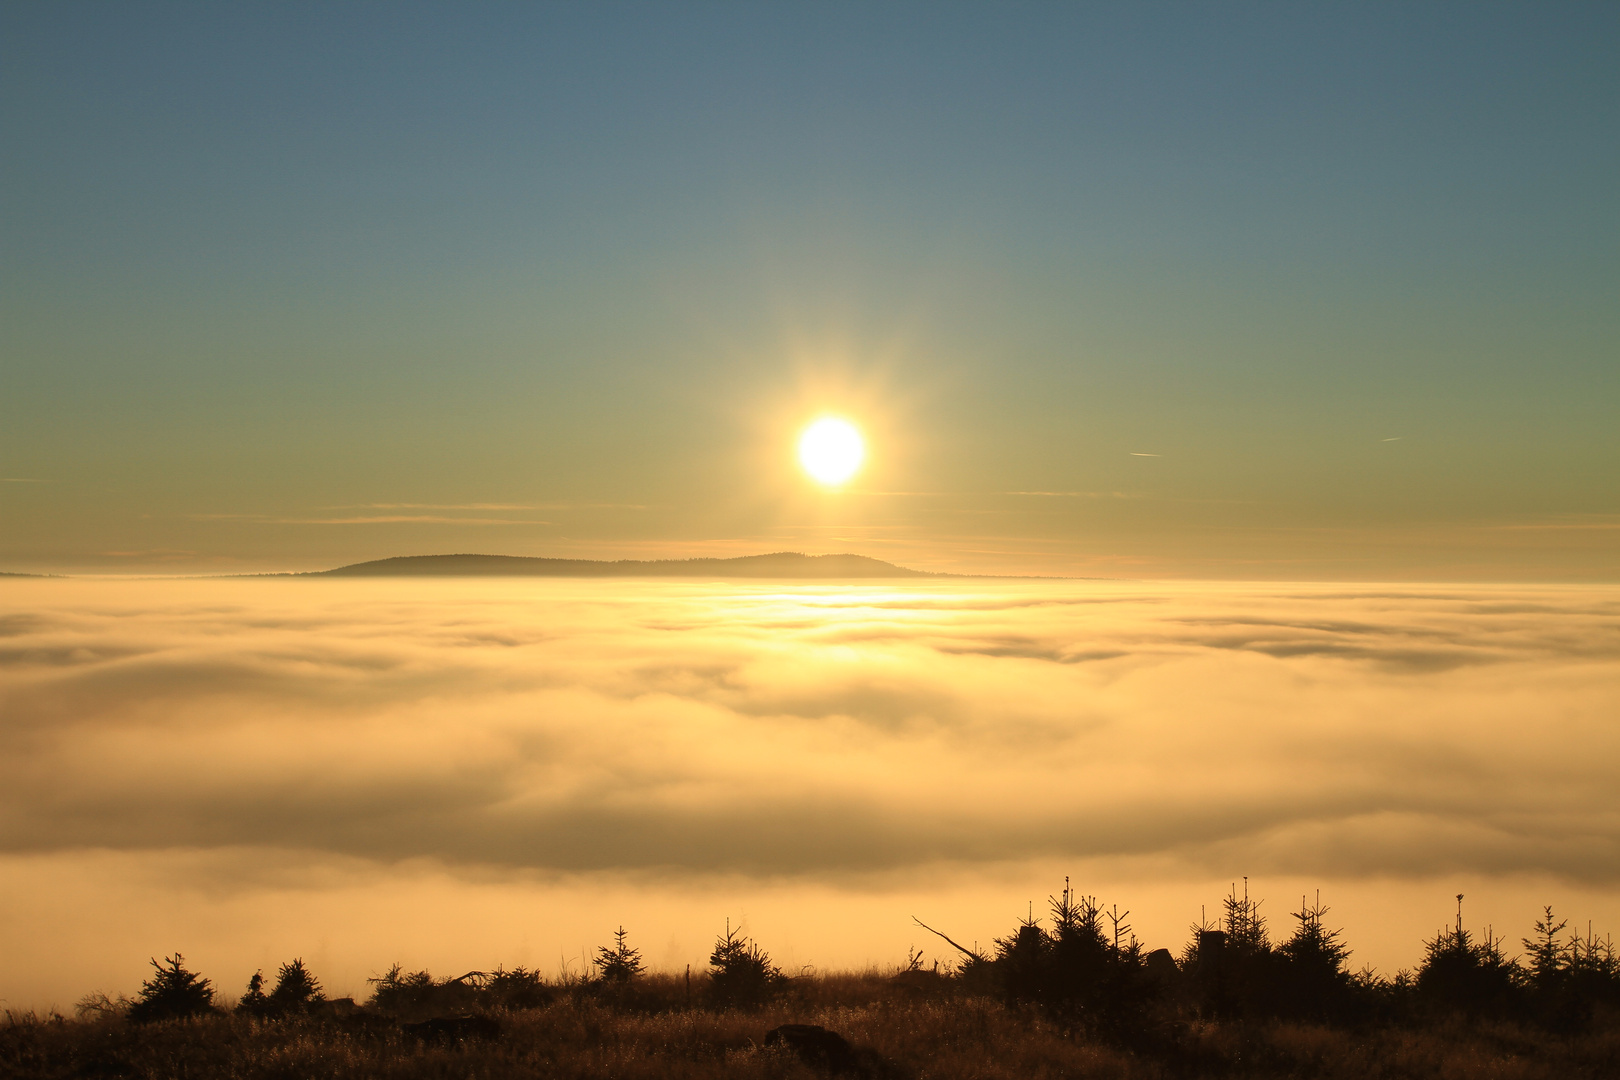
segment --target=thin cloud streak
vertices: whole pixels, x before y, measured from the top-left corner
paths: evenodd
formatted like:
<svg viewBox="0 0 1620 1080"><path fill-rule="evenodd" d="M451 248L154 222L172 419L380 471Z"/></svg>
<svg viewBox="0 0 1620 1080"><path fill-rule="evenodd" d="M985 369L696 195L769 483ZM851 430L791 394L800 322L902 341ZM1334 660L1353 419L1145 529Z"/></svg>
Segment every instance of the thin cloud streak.
<svg viewBox="0 0 1620 1080"><path fill-rule="evenodd" d="M644 510L649 508L645 505L637 504L602 502L556 502L534 504L484 503L450 504L406 503L379 503L357 504L354 509L409 509L502 511L579 509L625 509Z"/></svg>
<svg viewBox="0 0 1620 1080"><path fill-rule="evenodd" d="M280 525L361 525L384 524L435 524L479 526L504 525L553 526L554 522L536 519L483 518L440 515L364 515L340 517L282 517L254 514L199 514L188 516L193 520L216 521L237 521L255 524Z"/></svg>
<svg viewBox="0 0 1620 1080"><path fill-rule="evenodd" d="M267 523L279 524L335 525L410 524L440 524L486 526L506 526L515 525L547 526L555 524L549 521L530 519L482 518L455 517L440 515L387 515L383 516L359 516L328 518L281 518L267 519Z"/></svg>
<svg viewBox="0 0 1620 1080"><path fill-rule="evenodd" d="M1030 490L1026 491L1009 491L1003 493L1012 496L1098 499L1135 499L1146 498L1143 495L1116 491L1059 491Z"/></svg>

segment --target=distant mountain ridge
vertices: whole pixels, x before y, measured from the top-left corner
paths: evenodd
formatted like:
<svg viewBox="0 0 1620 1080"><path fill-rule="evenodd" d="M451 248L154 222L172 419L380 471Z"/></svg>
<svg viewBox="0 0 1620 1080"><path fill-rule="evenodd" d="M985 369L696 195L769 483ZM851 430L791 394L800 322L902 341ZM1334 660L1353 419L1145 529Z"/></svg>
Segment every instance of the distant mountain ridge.
<svg viewBox="0 0 1620 1080"><path fill-rule="evenodd" d="M696 558L681 560L622 560L614 561L472 554L402 556L354 564L299 576L525 576L554 577L700 577L814 579L865 579L951 577L955 575L929 573L854 554L807 555L794 552L776 553L728 558Z"/></svg>

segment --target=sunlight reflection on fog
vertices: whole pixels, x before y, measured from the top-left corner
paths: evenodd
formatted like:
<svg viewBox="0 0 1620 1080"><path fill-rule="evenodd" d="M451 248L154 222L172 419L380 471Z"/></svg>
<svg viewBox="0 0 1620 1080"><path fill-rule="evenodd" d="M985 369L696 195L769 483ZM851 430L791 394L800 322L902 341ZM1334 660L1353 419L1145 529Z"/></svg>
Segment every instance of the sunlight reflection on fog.
<svg viewBox="0 0 1620 1080"><path fill-rule="evenodd" d="M40 933L16 927L93 909L97 889L126 905L107 946L136 957L191 944L159 933L176 910L224 953L270 949L257 918L288 942L343 933L379 902L396 937L448 932L399 913L496 905L482 923L509 941L535 939L542 961L589 943L564 937L598 894L698 918L664 960L699 959L709 922L772 896L820 896L791 931L807 963L855 964L908 939L903 920L918 895L967 919L972 896L985 932L1003 932L1040 875L1085 868L1124 892L1144 929L1179 936L1210 883L1244 874L1277 883L1271 916L1283 920L1298 886L1335 881L1360 897L1422 881L1546 882L1596 896L1620 879L1620 814L1614 806L1620 591L1584 588L1264 586L1059 582L961 582L859 587L476 579L364 581L18 582L0 592L0 813L7 955L33 955ZM842 934L857 912L894 916L894 934ZM24 960L0 992L26 999L39 976ZM513 922L542 898L552 927ZM239 913L215 931L205 913ZM385 967L393 954L351 961Z"/></svg>

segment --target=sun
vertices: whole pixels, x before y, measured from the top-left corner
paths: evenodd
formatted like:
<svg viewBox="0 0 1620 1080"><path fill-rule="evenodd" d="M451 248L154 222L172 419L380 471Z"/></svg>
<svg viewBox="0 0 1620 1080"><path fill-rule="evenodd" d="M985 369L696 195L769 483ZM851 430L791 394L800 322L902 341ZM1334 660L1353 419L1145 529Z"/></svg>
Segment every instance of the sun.
<svg viewBox="0 0 1620 1080"><path fill-rule="evenodd" d="M864 441L855 426L846 420L834 417L824 417L811 423L801 435L798 445L799 460L808 474L822 484L832 486L844 483L860 468L865 456Z"/></svg>

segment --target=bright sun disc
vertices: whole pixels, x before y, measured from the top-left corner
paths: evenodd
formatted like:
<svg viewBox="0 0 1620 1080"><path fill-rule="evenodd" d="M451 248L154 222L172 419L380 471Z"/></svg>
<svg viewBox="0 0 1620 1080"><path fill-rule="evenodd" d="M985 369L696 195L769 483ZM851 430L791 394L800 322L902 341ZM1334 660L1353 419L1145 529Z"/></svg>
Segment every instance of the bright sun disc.
<svg viewBox="0 0 1620 1080"><path fill-rule="evenodd" d="M800 462L808 473L819 482L830 485L841 484L856 472L865 457L864 443L857 429L847 421L836 418L823 418L812 423L801 436L798 448Z"/></svg>

